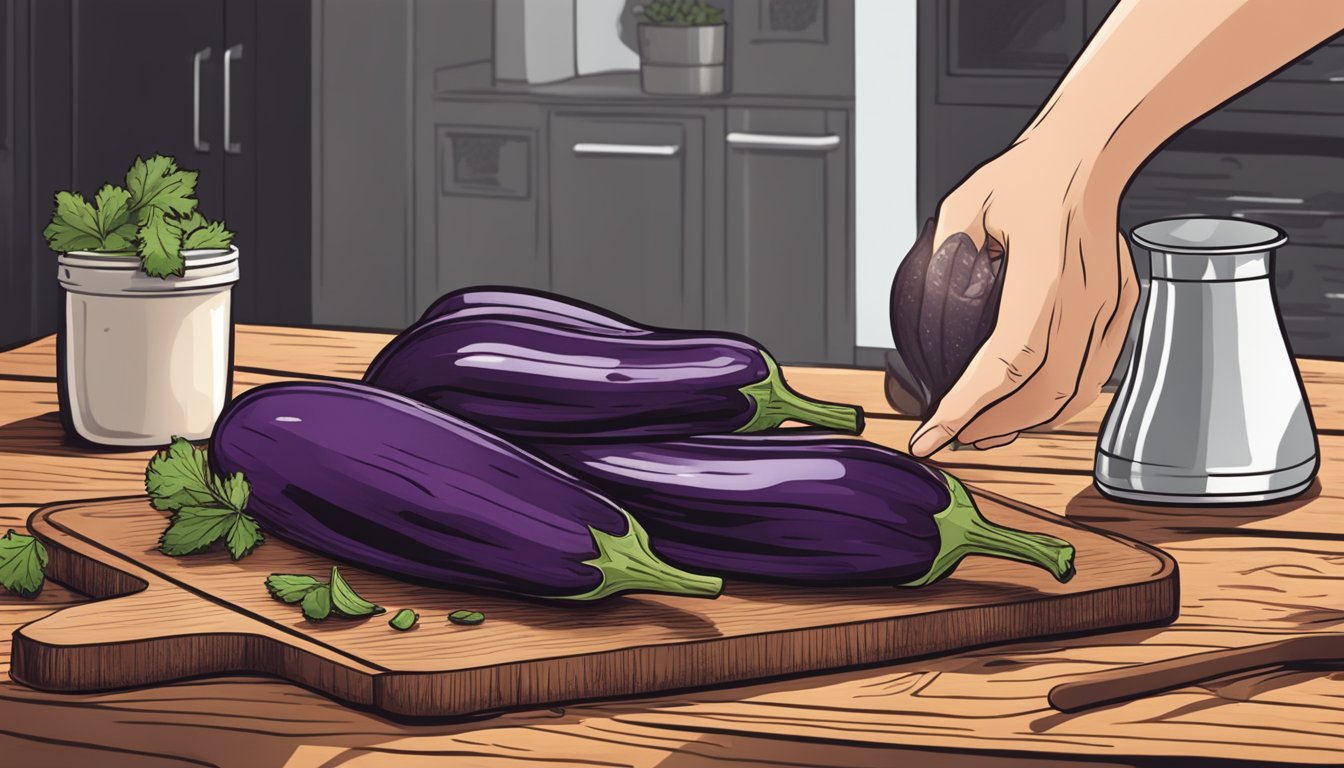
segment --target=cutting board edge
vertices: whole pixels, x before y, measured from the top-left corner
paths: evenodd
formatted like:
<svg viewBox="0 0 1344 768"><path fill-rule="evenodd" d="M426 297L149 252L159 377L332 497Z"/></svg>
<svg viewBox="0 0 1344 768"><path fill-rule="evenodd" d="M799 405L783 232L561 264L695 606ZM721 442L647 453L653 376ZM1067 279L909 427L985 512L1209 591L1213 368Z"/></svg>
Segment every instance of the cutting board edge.
<svg viewBox="0 0 1344 768"><path fill-rule="evenodd" d="M996 494L973 489L975 493L1019 512L1070 528L1087 530L1128 547L1157 562L1151 578L1129 584L997 605L991 609L1028 611L1039 603L1067 615L1075 604L1107 594L1113 604L1128 605L1134 612L1104 626L1083 626L1073 630L1017 635L1007 632L957 646L876 653L843 662L801 663L790 669L775 667L726 676L709 672L709 664L689 663L698 674L675 682L641 681L603 689L593 686L589 675L561 674L559 679L584 689L570 694L554 690L525 695L517 684L504 687L516 693L510 700L475 700L452 693L498 688L510 675L518 680L548 665L559 672L595 659L626 672L631 667L659 669L659 664L640 664L636 656L678 654L693 658L696 646L716 645L714 653L722 656L725 641L744 646L769 643L771 638L802 633L818 635L863 627L877 632L896 620L887 617L808 628L610 650L582 656L559 656L446 671L408 671L380 669L356 674L363 682L333 686L295 678L291 667L284 675L258 665L235 664L226 671L211 668L152 680L92 687L43 679L41 670L70 668L57 658L67 652L102 644L52 646L32 639L23 632L33 621L15 630L12 678L38 689L93 693L220 675L261 674L288 680L355 706L371 708L401 718L454 718L577 702L651 696L836 673L958 653L1006 643L1032 642L1170 623L1179 613L1179 577L1176 562L1165 552L1129 538L1080 524ZM67 508L144 499L139 494L51 503L32 512L28 525L53 547L57 565L50 577L106 601L147 590L148 579L173 583L140 568L116 551L61 530L45 517ZM66 547L56 536L71 536L117 557L116 566L91 559ZM122 579L118 588L90 581L90 575L77 569L90 563L98 579L112 572ZM935 617L986 610L985 606L942 609L920 616ZM425 680L435 681L436 701L425 701ZM748 659L770 658L768 651L750 650L741 654ZM155 643L180 641L189 636L172 635L146 640ZM216 633L194 636L218 639L241 633ZM1033 626L1033 621L1005 622L1009 626ZM463 677L476 678L482 685L464 685ZM208 602L190 589L186 592L195 599ZM620 675L603 675L603 680L618 680Z"/></svg>
<svg viewBox="0 0 1344 768"><path fill-rule="evenodd" d="M1010 604L1001 607L1027 609L1038 603L1048 604L1064 613L1075 604L1104 593L1117 600L1128 597L1131 605L1152 606L1152 610L1122 619L1115 623L1063 631L984 638L966 645L895 654L881 654L862 660L843 663L800 666L796 669L727 677L711 677L701 681L667 686L633 684L624 689L594 693L590 683L583 695L551 695L514 701L506 705L465 704L433 707L434 714L425 714L427 708L417 705L413 689L399 687L404 683L448 676L441 673L388 670L379 675L374 688L379 710L401 718L434 717L455 718L589 702L654 697L842 673L958 654L973 650L1016 643L1043 642L1104 633L1163 626L1175 620L1179 613L1179 583L1177 571L1169 570L1146 582ZM582 657L556 657L459 670L453 676L468 674L487 676L495 671L534 672L539 664L553 662L563 665L573 660L625 656L640 651L665 653L669 650L714 643L716 655L722 655L726 642L769 641L769 637L835 631L862 624L879 631L893 619L879 619L806 629L737 636L729 639L699 640L655 646L601 652ZM972 610L963 608L932 612L920 616L933 617ZM748 652L750 658L762 658L769 654ZM616 665L628 668L628 661Z"/></svg>

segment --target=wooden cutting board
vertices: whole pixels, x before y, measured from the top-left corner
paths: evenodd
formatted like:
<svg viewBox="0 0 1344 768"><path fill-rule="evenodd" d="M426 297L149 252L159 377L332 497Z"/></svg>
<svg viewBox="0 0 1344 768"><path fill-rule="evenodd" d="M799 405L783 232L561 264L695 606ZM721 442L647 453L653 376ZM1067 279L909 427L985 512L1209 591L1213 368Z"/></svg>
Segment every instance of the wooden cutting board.
<svg viewBox="0 0 1344 768"><path fill-rule="evenodd" d="M172 559L154 548L167 520L141 497L62 503L36 510L29 524L50 550L49 577L100 599L61 610L14 631L11 677L35 688L78 693L155 684L191 677L237 673L271 674L329 694L338 700L395 715L440 717L699 687L885 662L997 643L1171 621L1179 610L1175 561L1156 549L1080 526L984 492L974 492L983 514L1002 525L1059 536L1075 544L1077 576L1061 585L1043 571L1011 561L969 557L949 580L927 587L818 590L731 582L717 600L647 595L617 597L598 604L554 606L419 587L347 567L341 571L360 594L389 612L363 621L336 619L314 624L268 595L263 579L271 573L326 574L332 562L272 538L247 558L233 563L223 551ZM399 608L412 608L422 615L416 629L398 633L386 621ZM446 615L463 608L483 611L487 620L479 626L454 626Z"/></svg>

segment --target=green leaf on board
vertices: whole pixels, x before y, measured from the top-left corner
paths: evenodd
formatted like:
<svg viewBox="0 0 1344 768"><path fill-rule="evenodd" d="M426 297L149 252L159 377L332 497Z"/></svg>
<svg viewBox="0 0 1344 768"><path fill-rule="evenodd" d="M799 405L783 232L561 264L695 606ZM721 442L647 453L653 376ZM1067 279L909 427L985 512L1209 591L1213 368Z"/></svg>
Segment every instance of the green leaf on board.
<svg viewBox="0 0 1344 768"><path fill-rule="evenodd" d="M29 598L36 596L41 590L45 582L44 570L48 562L48 555L43 544L33 536L17 533L11 529L0 540L0 586L12 593Z"/></svg>

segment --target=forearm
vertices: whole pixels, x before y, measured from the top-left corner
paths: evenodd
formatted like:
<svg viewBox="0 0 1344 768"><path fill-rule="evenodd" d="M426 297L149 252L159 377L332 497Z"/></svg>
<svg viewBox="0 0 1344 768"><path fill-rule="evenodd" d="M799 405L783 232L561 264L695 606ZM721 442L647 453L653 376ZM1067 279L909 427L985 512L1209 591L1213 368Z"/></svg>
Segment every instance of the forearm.
<svg viewBox="0 0 1344 768"><path fill-rule="evenodd" d="M1071 157L1091 179L1118 190L1153 152L1179 130L1344 28L1344 2L1331 0L1122 0L1071 68L1018 143L1040 138L1059 156Z"/></svg>

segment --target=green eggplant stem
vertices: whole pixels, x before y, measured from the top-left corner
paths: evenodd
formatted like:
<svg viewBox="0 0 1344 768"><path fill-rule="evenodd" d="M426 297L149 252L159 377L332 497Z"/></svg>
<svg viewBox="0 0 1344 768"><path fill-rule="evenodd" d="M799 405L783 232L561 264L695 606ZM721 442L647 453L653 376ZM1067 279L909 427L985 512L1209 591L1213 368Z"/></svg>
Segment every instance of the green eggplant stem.
<svg viewBox="0 0 1344 768"><path fill-rule="evenodd" d="M862 409L856 406L822 402L805 397L792 390L783 379L778 366L769 354L762 352L768 371L767 377L761 381L745 386L740 390L757 404L752 420L734 432L747 433L771 429L788 420L792 420L852 434L860 434L863 430L864 422Z"/></svg>
<svg viewBox="0 0 1344 768"><path fill-rule="evenodd" d="M1048 571L1060 582L1068 582L1074 575L1074 547L1067 542L1051 536L1012 529L992 523L984 518L961 483L949 474L944 473L951 496L948 507L934 516L940 534L940 548L929 571L922 578L900 585L907 587L918 587L937 581L951 573L966 555L982 555L1016 560L1038 566Z"/></svg>
<svg viewBox="0 0 1344 768"><path fill-rule="evenodd" d="M620 537L589 527L598 551L597 558L583 562L597 569L602 573L602 581L594 589L582 594L555 598L574 601L591 601L626 592L664 593L678 595L714 598L722 591L722 578L691 573L669 565L652 552L646 531L627 511L621 510L628 522L628 531Z"/></svg>

